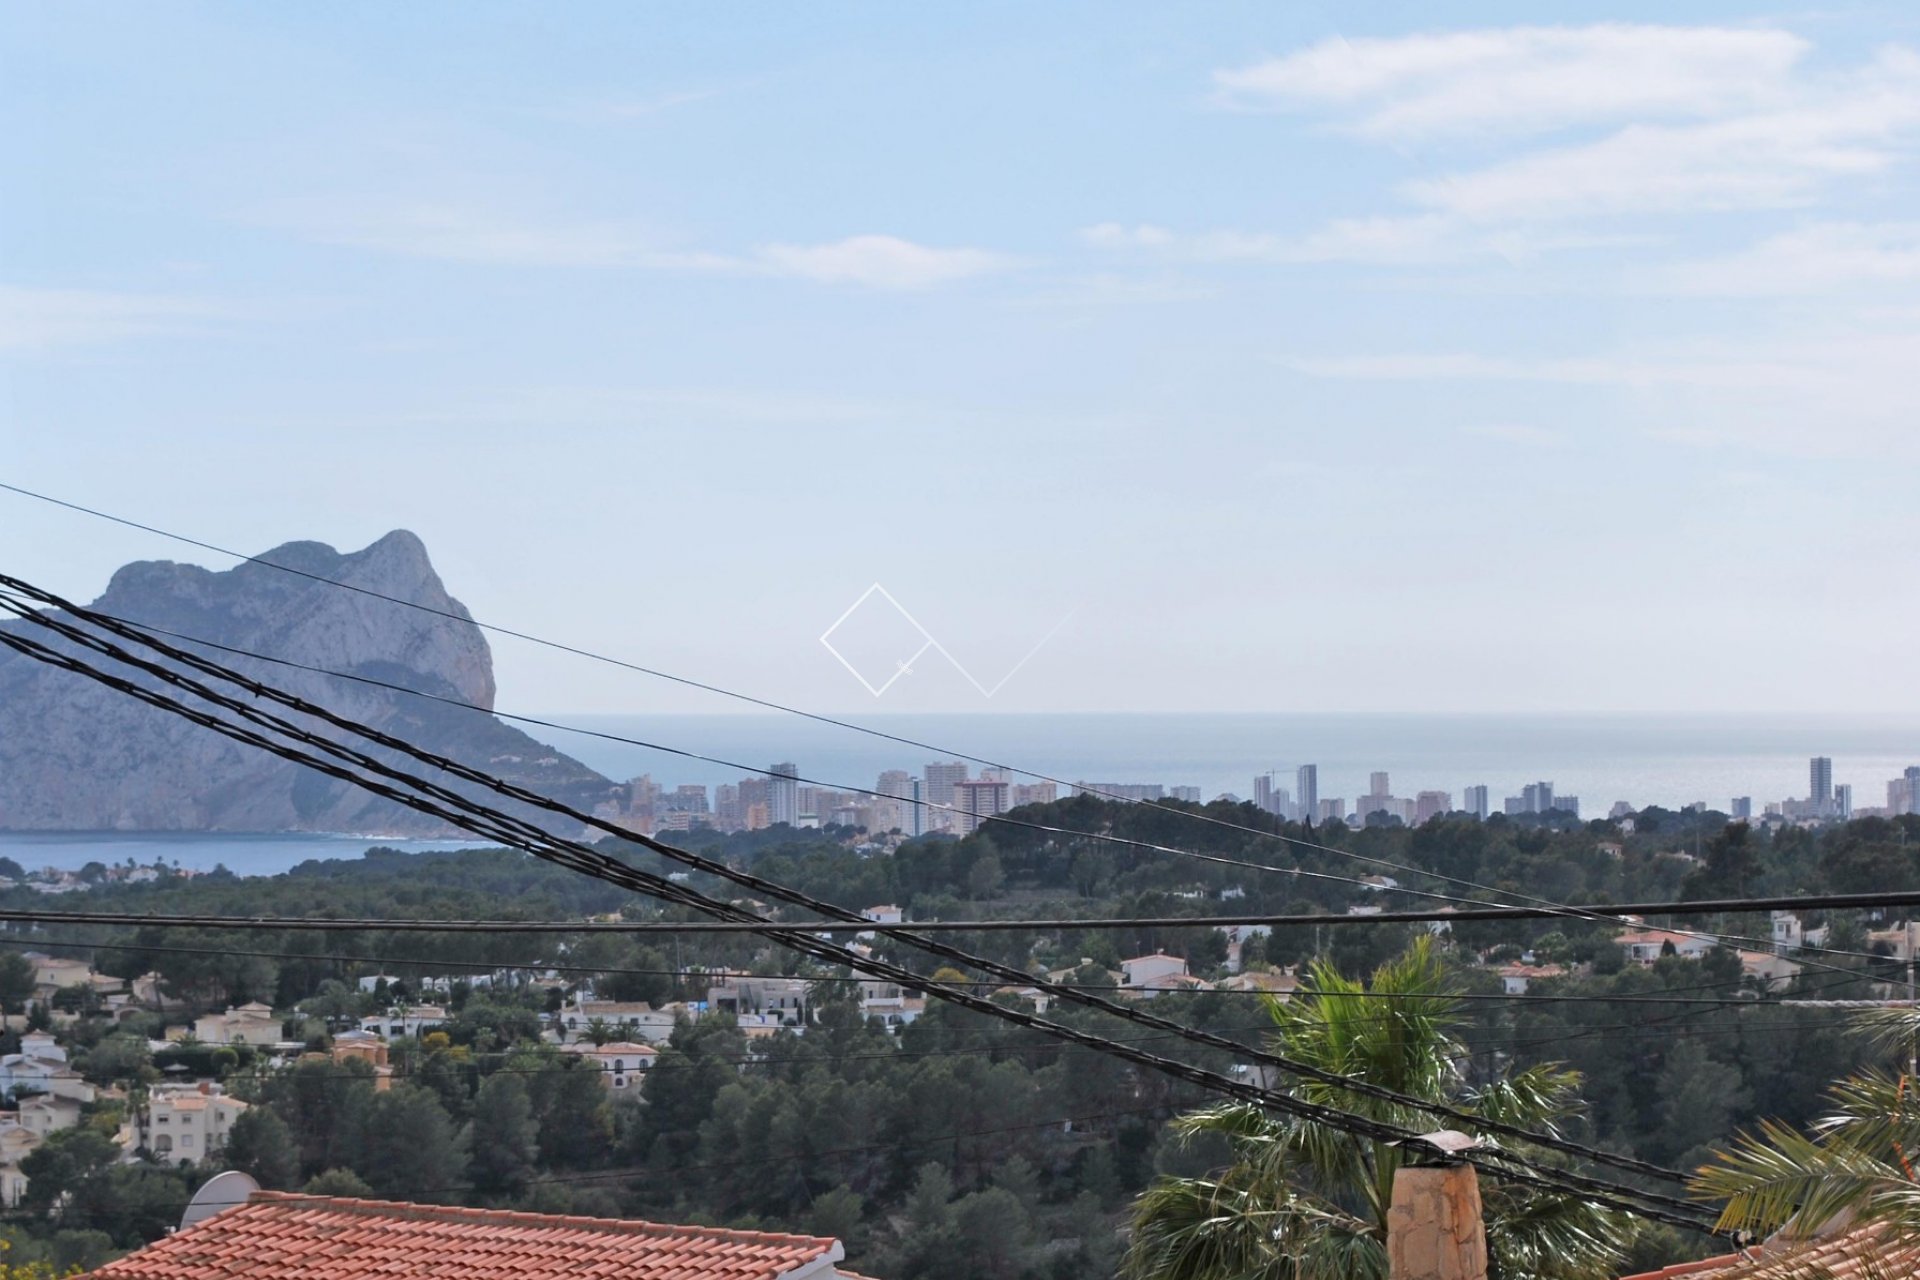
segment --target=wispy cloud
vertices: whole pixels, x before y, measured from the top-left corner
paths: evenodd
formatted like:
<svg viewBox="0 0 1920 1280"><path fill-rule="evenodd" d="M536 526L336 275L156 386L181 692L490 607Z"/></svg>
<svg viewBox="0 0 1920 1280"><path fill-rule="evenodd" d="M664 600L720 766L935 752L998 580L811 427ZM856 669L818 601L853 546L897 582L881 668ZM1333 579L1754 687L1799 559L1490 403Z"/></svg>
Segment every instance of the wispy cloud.
<svg viewBox="0 0 1920 1280"><path fill-rule="evenodd" d="M1920 222L1872 223L1830 222L1809 225L1765 238L1741 252L1643 273L1645 287L1662 292L1714 296L1766 296L1822 293L1863 286L1902 288L1920 279Z"/></svg>
<svg viewBox="0 0 1920 1280"><path fill-rule="evenodd" d="M1911 370L1920 366L1920 329L1910 325L1878 331L1852 331L1825 336L1748 340L1722 339L1682 344L1658 352L1628 351L1577 357L1502 357L1460 352L1289 358L1285 366L1314 377L1377 381L1488 381L1562 385L1585 397L1594 388L1610 388L1632 398L1637 426L1649 436L1676 443L1765 451L1805 457L1920 460L1920 438L1910 429Z"/></svg>
<svg viewBox="0 0 1920 1280"><path fill-rule="evenodd" d="M172 295L0 286L0 350L20 351L109 342L132 337L197 330L233 311L227 304L207 299Z"/></svg>
<svg viewBox="0 0 1920 1280"><path fill-rule="evenodd" d="M829 283L852 283L880 289L912 289L944 284L1004 270L1016 263L1010 256L980 249L929 247L889 235L853 236L836 242L810 245L776 244L757 249L751 261L768 273Z"/></svg>
<svg viewBox="0 0 1920 1280"><path fill-rule="evenodd" d="M1281 57L1215 73L1215 86L1224 102L1318 117L1337 130L1400 149L1420 144L1425 173L1386 191L1391 206L1289 235L1245 229L1175 229L1107 223L1082 234L1095 247L1201 262L1424 264L1498 258L1521 263L1552 253L1660 239L1659 223L1714 212L1802 208L1820 203L1838 184L1880 175L1905 160L1920 137L1920 54L1891 46L1849 66L1812 66L1808 41L1782 30L1608 24L1588 27L1522 27L1401 38L1331 39Z"/></svg>
<svg viewBox="0 0 1920 1280"><path fill-rule="evenodd" d="M789 278L890 290L926 289L1015 266L1012 256L978 248L929 246L891 235L867 234L816 244L775 243L736 253L668 247L637 225L609 222L581 222L549 217L505 215L477 205L431 202L338 200L329 198L281 201L252 211L253 220L288 230L318 242L437 260L501 267L646 270Z"/></svg>
<svg viewBox="0 0 1920 1280"><path fill-rule="evenodd" d="M1574 125L1654 118L1701 118L1767 105L1811 46L1801 38L1780 30L1607 24L1583 27L1523 27L1396 38L1332 38L1291 54L1215 73L1215 85L1227 103L1292 110L1327 109L1345 129L1376 138L1412 139L1463 133L1534 134Z"/></svg>

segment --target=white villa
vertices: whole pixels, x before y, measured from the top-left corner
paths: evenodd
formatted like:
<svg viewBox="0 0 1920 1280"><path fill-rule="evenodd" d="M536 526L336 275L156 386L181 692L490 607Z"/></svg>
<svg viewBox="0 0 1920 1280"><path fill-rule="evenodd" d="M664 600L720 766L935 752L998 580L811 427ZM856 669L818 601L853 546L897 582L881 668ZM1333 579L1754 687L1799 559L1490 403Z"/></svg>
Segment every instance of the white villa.
<svg viewBox="0 0 1920 1280"><path fill-rule="evenodd" d="M248 1103L226 1096L217 1085L203 1082L197 1085L156 1086L150 1093L146 1112L136 1120L135 1145L148 1149L160 1160L192 1164L223 1148L236 1118L248 1108Z"/></svg>
<svg viewBox="0 0 1920 1280"><path fill-rule="evenodd" d="M638 1087L641 1076L653 1067L659 1056L659 1051L649 1045L625 1041L618 1041L599 1046L581 1042L566 1046L564 1052L577 1055L594 1063L602 1073L602 1084L610 1090L617 1092Z"/></svg>

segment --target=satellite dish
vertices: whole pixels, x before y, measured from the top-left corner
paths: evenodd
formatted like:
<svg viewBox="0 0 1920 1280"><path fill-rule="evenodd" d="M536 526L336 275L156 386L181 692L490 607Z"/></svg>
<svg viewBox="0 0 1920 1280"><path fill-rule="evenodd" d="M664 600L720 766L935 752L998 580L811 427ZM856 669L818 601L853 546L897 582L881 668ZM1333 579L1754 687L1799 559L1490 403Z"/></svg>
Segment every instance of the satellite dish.
<svg viewBox="0 0 1920 1280"><path fill-rule="evenodd" d="M204 1184L193 1196L181 1219L180 1229L185 1229L228 1208L247 1202L253 1194L261 1190L259 1184L245 1172L231 1170L216 1175Z"/></svg>

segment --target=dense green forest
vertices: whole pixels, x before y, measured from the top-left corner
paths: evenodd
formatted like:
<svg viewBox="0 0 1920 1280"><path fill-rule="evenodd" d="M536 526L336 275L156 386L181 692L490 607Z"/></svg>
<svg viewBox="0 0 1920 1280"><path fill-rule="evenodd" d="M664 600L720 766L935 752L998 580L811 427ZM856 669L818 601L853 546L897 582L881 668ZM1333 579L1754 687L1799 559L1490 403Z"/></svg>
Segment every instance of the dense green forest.
<svg viewBox="0 0 1920 1280"><path fill-rule="evenodd" d="M9 936L0 957L0 1003L23 1007L17 953L25 946L92 958L100 971L129 977L152 970L195 1009L266 1000L316 1049L343 1019L399 997L423 975L456 975L444 1030L392 1046L395 1087L378 1092L369 1067L314 1059L274 1071L245 1047L148 1049L162 1019L142 1013L118 1028L76 996L66 1038L88 1078L130 1090L27 1157L28 1201L7 1228L23 1256L85 1262L164 1232L210 1170L119 1163L110 1136L146 1086L181 1070L220 1075L228 1092L251 1102L222 1160L271 1186L812 1231L843 1236L858 1270L889 1277L1072 1278L1114 1275L1128 1206L1158 1173L1199 1174L1224 1159L1221 1146L1170 1141L1166 1120L1206 1100L1191 1088L982 1015L939 1006L895 1033L863 1020L846 978L743 935L416 935L62 926ZM1421 828L1288 828L1249 806L1214 806L1210 814L1305 844L1193 820L1178 804L1127 807L1081 797L1030 812L1037 822L1258 863L1239 867L995 823L967 839L934 838L861 853L851 831L687 834L700 851L853 908L896 902L918 919L1337 914L1356 904L1433 905L1408 889L1483 900L1493 891L1579 904L1920 886L1920 819L1866 820L1816 831L1729 826L1723 815L1644 811L1630 836L1605 823L1443 820ZM1460 1002L1463 1084L1548 1062L1577 1069L1586 1108L1569 1125L1573 1135L1671 1166L1687 1166L1761 1116L1801 1125L1819 1108L1821 1086L1871 1056L1840 1009L1791 1007L1792 997L1870 996L1904 972L1872 955L1869 918L1807 913L1831 933L1790 989L1757 990L1726 945L1700 959L1625 965L1611 924L1578 919L1457 924L1434 939ZM556 920L608 914L673 919L656 904L508 850L418 855L378 851L259 879L216 874L103 886L58 902L14 890L0 905L127 912ZM728 1016L689 1016L633 1099L612 1100L591 1068L539 1041L540 1015L583 986L608 999L700 1002L714 966L819 977L807 1030L750 1041ZM1096 985L1125 957L1160 950L1184 956L1199 976L1221 975L1226 940L1209 927L964 934L955 943L1035 972L1071 968ZM1248 966L1296 966L1315 956L1357 978L1406 949L1423 926L1279 927L1245 948ZM1160 995L1153 1011L1254 1045L1273 1027L1262 998L1236 991ZM1508 999L1490 964L1525 953L1570 969ZM1154 1038L1095 1011L1055 1009L1049 1016L1137 1042ZM1151 1048L1226 1072L1245 1072L1227 1054L1160 1038ZM1765 940L1765 915L1690 920L1693 927ZM933 958L881 941L880 953L931 975ZM398 976L403 989L359 994L351 982L373 972ZM1660 1235L1648 1256L1669 1260L1695 1243ZM1383 892L1352 879L1384 871L1403 887ZM694 887L731 899L738 890L695 874ZM647 870L674 870L650 852L624 851Z"/></svg>

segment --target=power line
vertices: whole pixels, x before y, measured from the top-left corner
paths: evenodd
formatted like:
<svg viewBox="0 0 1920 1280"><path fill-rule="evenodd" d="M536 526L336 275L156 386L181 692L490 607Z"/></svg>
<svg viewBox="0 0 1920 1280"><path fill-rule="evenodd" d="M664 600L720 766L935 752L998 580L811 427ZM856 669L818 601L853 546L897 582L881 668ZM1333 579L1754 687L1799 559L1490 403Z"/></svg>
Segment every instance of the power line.
<svg viewBox="0 0 1920 1280"><path fill-rule="evenodd" d="M243 956L288 961L476 971L485 974L515 971L661 977L683 982L740 980L801 980L811 984L864 984L883 980L856 975L757 973L728 969L664 969L576 964L544 960L536 962L496 962L361 954L168 946L119 936L95 941L59 940L17 935L0 935L0 945L138 953ZM1696 1004L1717 1007L1765 1007L1816 1002L1791 999L1771 1000L1751 994L1714 998L1662 994L1532 993L1455 992L1416 994L1364 991L1340 992L1341 999L1437 1000L1451 1002L1492 1002L1503 1005L1558 1004ZM1287 990L1218 987L1159 991L1156 998L1231 996L1311 997L1322 993L1307 985ZM276 927L255 917L208 917L228 922L217 927L243 931ZM103 912L115 922L138 927L179 919ZM1055 982L1057 986L1083 991L1136 992L1140 989L1111 984ZM1672 992L1736 988L1745 985L1746 978L1663 989ZM944 978L943 985L1004 990L1011 982ZM1877 980L1864 972L1829 983L1827 988ZM1861 1002L1892 1007L1908 1005L1908 1000ZM861 961L855 956L839 966L857 969Z"/></svg>
<svg viewBox="0 0 1920 1280"><path fill-rule="evenodd" d="M81 674L165 710L489 838L508 832L511 844L590 875L732 919L753 918L752 914L640 871L579 843L560 839L415 776L397 772L368 757L212 691L205 686L35 613L29 619L274 731L427 793L423 796L395 788L223 720L22 637L0 632L0 642L40 661ZM980 999L965 992L933 984L927 989L941 998L1076 1042L1102 1047L1161 1072L1306 1118L1387 1141L1411 1136L1367 1118L1323 1107L1288 1094L1273 1094ZM135 635L142 645L216 673L258 697L264 696L511 796L590 823L585 815L340 717L258 682L181 653L150 637ZM795 904L862 923L859 915L649 839L615 832L693 867L714 867L720 875ZM1260 1058L1294 1074L1316 1078L1352 1092L1380 1095L1400 1105L1459 1118L1484 1130L1501 1131L1494 1122L1264 1053ZM1570 1150L1590 1159L1678 1180L1678 1173L1520 1129L1513 1135L1544 1148ZM1126 1019L1179 1032L1180 1027L1134 1009L1042 983L1031 983L1062 998L1105 1010ZM775 936L787 946L838 963L838 952L807 933L791 930ZM1555 1177L1599 1195L1644 1194L1556 1169ZM916 982L917 974L869 961L863 967ZM1004 970L995 962L956 951L956 960L977 967ZM908 936L910 944L938 951L952 950ZM1194 1031L1188 1037L1202 1044L1216 1038ZM1229 1040L1220 1047L1243 1049Z"/></svg>
<svg viewBox="0 0 1920 1280"><path fill-rule="evenodd" d="M757 697L466 616L243 553L1 481L0 489L245 562L259 565L509 637L820 723L1075 789L1123 804L1140 803L1122 795L1079 786L1048 774L995 761ZM1158 809L1241 832L1417 875L1422 875L1488 893L1500 894L1558 908L1563 914L1579 918L1579 910L1515 891L1505 891L1467 880L1257 828L1198 811L1154 805ZM60 601L58 605L76 613L77 607ZM28 587L36 596L47 594Z"/></svg>
<svg viewBox="0 0 1920 1280"><path fill-rule="evenodd" d="M1363 914L1099 917L880 922L868 919L773 921L588 921L179 915L133 916L125 913L0 909L0 922L93 924L148 923L169 927L266 928L293 930L533 934L761 933L805 928L824 933L864 932L915 934L947 932L1066 931L1190 928L1307 928L1424 923L1448 923L1561 918L1564 913L1543 908L1515 906L1423 911L1385 911ZM1595 905L1581 908L1604 921L1652 915L1729 914L1754 913L1797 907L1806 910L1865 910L1920 906L1920 889L1871 893ZM1886 963L1888 958L1864 953L1821 949L1822 953ZM1702 934L1708 938L1757 941L1728 935Z"/></svg>

